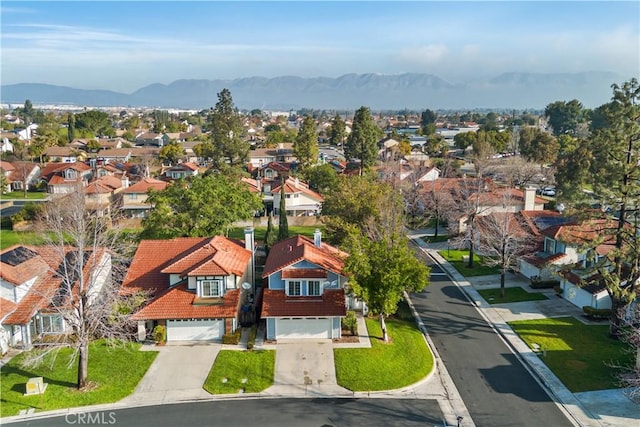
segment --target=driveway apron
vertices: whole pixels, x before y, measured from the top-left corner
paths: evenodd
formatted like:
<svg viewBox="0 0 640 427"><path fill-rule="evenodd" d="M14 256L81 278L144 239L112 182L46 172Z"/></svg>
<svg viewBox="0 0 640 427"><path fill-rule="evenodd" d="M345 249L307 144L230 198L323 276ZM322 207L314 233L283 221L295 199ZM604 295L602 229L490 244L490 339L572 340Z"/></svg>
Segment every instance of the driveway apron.
<svg viewBox="0 0 640 427"><path fill-rule="evenodd" d="M160 347L158 355L132 395L123 400L130 402L148 402L178 400L184 400L211 397L202 387L205 380L221 347L221 344L199 344L197 345L171 345Z"/></svg>
<svg viewBox="0 0 640 427"><path fill-rule="evenodd" d="M335 370L332 340L298 340L292 341L279 340L277 345L276 356L275 377L274 381L276 385L316 386L331 385L337 385Z"/></svg>

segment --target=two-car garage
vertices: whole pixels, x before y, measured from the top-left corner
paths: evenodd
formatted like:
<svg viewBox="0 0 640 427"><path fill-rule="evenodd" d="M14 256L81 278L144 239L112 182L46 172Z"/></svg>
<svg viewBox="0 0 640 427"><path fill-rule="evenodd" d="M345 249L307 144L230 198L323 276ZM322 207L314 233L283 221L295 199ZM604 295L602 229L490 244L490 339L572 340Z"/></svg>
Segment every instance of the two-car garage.
<svg viewBox="0 0 640 427"><path fill-rule="evenodd" d="M175 320L167 320L167 325L166 329L167 337L167 341L205 341L220 340L224 333L224 319L179 319Z"/></svg>
<svg viewBox="0 0 640 427"><path fill-rule="evenodd" d="M332 318L275 318L276 339L328 339L332 338Z"/></svg>

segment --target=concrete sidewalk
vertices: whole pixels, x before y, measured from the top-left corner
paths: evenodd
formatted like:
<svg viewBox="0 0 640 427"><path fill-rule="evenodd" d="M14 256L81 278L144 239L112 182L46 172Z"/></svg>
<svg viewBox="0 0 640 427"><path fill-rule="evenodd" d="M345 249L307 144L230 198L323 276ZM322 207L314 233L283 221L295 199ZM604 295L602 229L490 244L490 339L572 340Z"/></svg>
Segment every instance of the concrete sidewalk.
<svg viewBox="0 0 640 427"><path fill-rule="evenodd" d="M636 422L640 424L640 406L624 396L622 389L618 389L579 393L571 393L542 360L508 325L509 321L565 316L573 316L586 323L592 323L583 318L582 311L566 300L556 297L553 292L541 291L549 294L549 300L491 305L481 297L477 290L500 287L499 276L482 276L478 278L465 278L438 253L441 245L434 246L425 244L421 239L413 239L419 246L441 265L475 305L484 318L488 321L522 360L532 373L550 393L559 405L566 410L578 425L590 427L618 426L626 427ZM515 275L508 275L506 286L521 286L531 293L526 281Z"/></svg>

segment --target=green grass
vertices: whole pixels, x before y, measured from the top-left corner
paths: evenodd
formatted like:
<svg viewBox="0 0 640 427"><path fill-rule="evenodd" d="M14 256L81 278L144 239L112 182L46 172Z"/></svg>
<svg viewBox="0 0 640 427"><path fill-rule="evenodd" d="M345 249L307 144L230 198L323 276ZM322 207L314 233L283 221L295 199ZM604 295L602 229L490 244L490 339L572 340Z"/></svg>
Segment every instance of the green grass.
<svg viewBox="0 0 640 427"><path fill-rule="evenodd" d="M378 320L367 318L366 322L373 348L348 348L334 349L337 382L341 386L353 391L370 391L395 389L410 385L424 378L433 368L433 356L428 348L422 335L413 322L390 319L386 322L391 342L385 344L382 340L382 333Z"/></svg>
<svg viewBox="0 0 640 427"><path fill-rule="evenodd" d="M40 200L44 199L50 195L45 192L27 192L25 197L24 191L14 191L7 193L1 195L0 199L6 200L7 199L35 200Z"/></svg>
<svg viewBox="0 0 640 427"><path fill-rule="evenodd" d="M44 241L42 234L34 232L26 231L16 231L4 229L0 229L0 249L4 249L15 244L19 244L38 245L43 243Z"/></svg>
<svg viewBox="0 0 640 427"><path fill-rule="evenodd" d="M313 235L316 228L318 228L322 231L324 230L322 226L289 226L289 235L292 236L300 234L308 237L313 238ZM229 230L228 237L238 239L244 240L244 227L234 227ZM266 226L264 227L254 227L254 236L255 241L264 241L264 237L266 233ZM274 229L277 235L277 223L274 222Z"/></svg>
<svg viewBox="0 0 640 427"><path fill-rule="evenodd" d="M80 392L75 387L77 376L77 362L67 368L71 349L62 349L55 358L50 358L54 364L45 363L36 368L23 368L21 362L24 358L24 353L18 355L0 369L1 386L0 415L4 417L18 414L21 409L34 408L38 411L42 411L115 402L131 394L156 356L158 352L138 351L139 344L132 343L125 346L110 347L103 341L97 341L90 346L88 373L88 381L96 387L89 391ZM26 381L32 377L42 377L48 386L43 395L23 396Z"/></svg>
<svg viewBox="0 0 640 427"><path fill-rule="evenodd" d="M459 273L466 277L471 277L478 276L499 274L500 272L498 268L484 265L482 256L475 254L474 257L474 268L467 268L468 261L463 261L463 256L468 256L469 250L448 249L446 250L440 250L438 253L457 269Z"/></svg>
<svg viewBox="0 0 640 427"><path fill-rule="evenodd" d="M611 363L632 364L631 355L625 352L626 348L625 344L609 337L609 325L586 325L572 317L508 322L512 329L531 347L534 342L546 351L546 356L540 356L546 364L571 392L580 392L616 388L620 386L616 380L616 370L610 367Z"/></svg>
<svg viewBox="0 0 640 427"><path fill-rule="evenodd" d="M237 394L240 389L244 389L244 393L254 393L262 391L272 385L274 381L275 359L275 352L271 350L238 351L234 350L221 350L218 355L211 369L203 387L207 391L212 394ZM243 379L247 380L244 384ZM226 382L222 381L226 378Z"/></svg>
<svg viewBox="0 0 640 427"><path fill-rule="evenodd" d="M530 293L520 287L507 287L505 290L505 298L501 297L501 292L500 288L490 289L478 290L479 294L490 304L496 304L527 301L543 300L548 299L544 294L538 293Z"/></svg>

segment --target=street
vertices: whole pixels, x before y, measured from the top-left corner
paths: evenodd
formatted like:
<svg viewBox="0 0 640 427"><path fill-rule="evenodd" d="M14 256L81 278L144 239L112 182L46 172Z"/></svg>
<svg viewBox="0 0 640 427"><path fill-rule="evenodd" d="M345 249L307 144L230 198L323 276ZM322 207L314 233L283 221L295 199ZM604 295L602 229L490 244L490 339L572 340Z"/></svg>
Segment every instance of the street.
<svg viewBox="0 0 640 427"><path fill-rule="evenodd" d="M411 299L455 384L476 426L494 427L499 426L571 426L572 424L491 327L468 301L460 290L430 257L422 254L426 263L432 266L431 283L424 292L411 295Z"/></svg>

